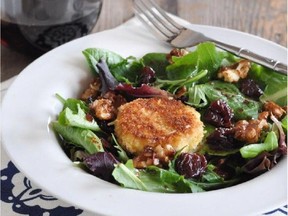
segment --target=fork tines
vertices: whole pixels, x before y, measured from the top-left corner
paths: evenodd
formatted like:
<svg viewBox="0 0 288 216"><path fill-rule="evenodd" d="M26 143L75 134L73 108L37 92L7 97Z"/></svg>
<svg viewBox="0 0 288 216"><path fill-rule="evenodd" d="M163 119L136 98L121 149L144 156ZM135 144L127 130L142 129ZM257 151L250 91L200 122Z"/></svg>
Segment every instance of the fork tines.
<svg viewBox="0 0 288 216"><path fill-rule="evenodd" d="M147 25L149 29L154 29L153 33L156 33L156 37L157 36L166 41L170 41L178 35L181 31L185 29L184 27L176 23L173 19L168 16L166 12L157 5L154 1L148 0L134 0L134 5L135 13L143 24Z"/></svg>

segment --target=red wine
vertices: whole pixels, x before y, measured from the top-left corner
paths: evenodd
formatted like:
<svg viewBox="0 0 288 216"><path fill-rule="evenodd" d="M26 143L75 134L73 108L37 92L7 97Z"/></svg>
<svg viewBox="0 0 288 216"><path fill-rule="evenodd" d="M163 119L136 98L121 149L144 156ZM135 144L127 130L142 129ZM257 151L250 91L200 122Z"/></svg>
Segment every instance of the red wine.
<svg viewBox="0 0 288 216"><path fill-rule="evenodd" d="M1 19L1 44L5 46L6 45L20 52L33 56L37 57L54 48L60 45L77 38L87 35L91 31L94 26L99 15L99 11L94 11L88 15L81 17L70 22L58 24L50 25L31 25L21 24L15 23Z"/></svg>

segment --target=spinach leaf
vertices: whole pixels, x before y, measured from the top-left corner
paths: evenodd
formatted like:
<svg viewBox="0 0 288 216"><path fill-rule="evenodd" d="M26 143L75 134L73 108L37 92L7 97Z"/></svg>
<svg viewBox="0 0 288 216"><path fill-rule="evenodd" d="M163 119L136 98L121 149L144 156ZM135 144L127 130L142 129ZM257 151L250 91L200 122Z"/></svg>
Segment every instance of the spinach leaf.
<svg viewBox="0 0 288 216"><path fill-rule="evenodd" d="M104 49L93 48L90 48L86 49L82 52L86 58L88 64L94 73L97 75L99 72L98 68L96 66L100 59L102 59L106 61L109 66L117 64L123 61L124 59L124 58L117 54L111 51Z"/></svg>
<svg viewBox="0 0 288 216"><path fill-rule="evenodd" d="M114 77L120 82L131 83L135 83L140 74L141 70L143 67L143 66L142 62L138 60L134 57L131 56L116 64L110 66L110 70Z"/></svg>
<svg viewBox="0 0 288 216"><path fill-rule="evenodd" d="M204 43L198 45L195 51L191 52L183 57L173 57L172 59L174 63L170 65L166 68L168 78L172 80L179 80L184 79L190 76L195 76L199 72L203 70L207 70L208 72L207 76L201 79L201 82L205 82L209 80L213 77L215 77L217 71L220 66L222 61L225 56L219 51L217 51L215 45L212 43L208 42Z"/></svg>
<svg viewBox="0 0 288 216"><path fill-rule="evenodd" d="M58 118L58 122L63 125L80 127L80 128L93 130L94 131L99 131L101 130L96 121L93 118L91 122L87 120L86 115L89 110L88 106L81 100L76 99L72 98L65 99L58 94L56 94L56 96L63 104L63 109L60 113Z"/></svg>
<svg viewBox="0 0 288 216"><path fill-rule="evenodd" d="M77 146L84 148L89 154L93 154L99 152L103 152L104 150L101 141L96 134L94 134L91 130L75 127L63 125L58 122L52 122L52 125L53 129L67 141Z"/></svg>
<svg viewBox="0 0 288 216"><path fill-rule="evenodd" d="M113 170L112 174L116 181L122 185L123 186L128 188L142 190L146 191L148 190L146 186L139 178L136 174L136 171L134 167L133 168L133 164L132 160L128 160L130 161L127 161L126 165L122 163L118 163L115 167L114 172Z"/></svg>
<svg viewBox="0 0 288 216"><path fill-rule="evenodd" d="M82 110L79 104L77 104L78 110L78 112L74 114L72 110L68 107L67 107L59 114L58 121L60 124L69 126L73 126L85 129L89 129L95 131L99 131L101 130L97 123L93 118L92 121L88 121L86 118L86 114L83 109Z"/></svg>
<svg viewBox="0 0 288 216"><path fill-rule="evenodd" d="M84 49L83 53L94 75L98 76L99 72L99 68L96 66L101 59L106 62L111 73L117 80L118 81L126 82L127 83L131 83L136 82L136 80L143 66L142 62L137 60L136 58L131 56L127 58L124 58L117 54L111 51L104 49L93 48L89 48L85 50Z"/></svg>
<svg viewBox="0 0 288 216"><path fill-rule="evenodd" d="M148 53L142 57L142 61L145 66L148 66L152 68L155 72L157 78L162 79L168 79L166 71L166 67L170 64L167 59L166 56L168 54L164 53Z"/></svg>
<svg viewBox="0 0 288 216"><path fill-rule="evenodd" d="M264 141L264 143L254 144L250 144L245 146L240 149L241 156L244 158L253 158L257 156L264 151L270 151L275 150L278 146L278 140L276 135L274 131L272 131L268 133Z"/></svg>
<svg viewBox="0 0 288 216"><path fill-rule="evenodd" d="M78 106L83 110L84 110L85 113L89 111L89 109L87 105L81 100L73 98L64 99L63 97L58 94L56 94L57 99L61 102L62 102L63 106L63 111L65 108L69 108L73 113L77 113L78 111Z"/></svg>
<svg viewBox="0 0 288 216"><path fill-rule="evenodd" d="M260 85L264 86L264 92L260 99L261 102L270 101L272 101L276 103L281 106L286 106L287 104L287 75L280 74L275 72L271 69L255 64L252 64L252 68L249 72L249 76L253 79L254 79L258 81Z"/></svg>
<svg viewBox="0 0 288 216"><path fill-rule="evenodd" d="M258 117L258 111L260 108L260 103L245 97L234 84L222 82L223 81L214 81L208 83L196 85L189 89L188 94L189 98L187 104L198 107L205 107L213 101L220 99L224 100L230 107L233 110L235 119L237 120L242 119L249 119Z"/></svg>
<svg viewBox="0 0 288 216"><path fill-rule="evenodd" d="M282 119L281 124L284 130L287 132L288 124L288 119L287 115Z"/></svg>

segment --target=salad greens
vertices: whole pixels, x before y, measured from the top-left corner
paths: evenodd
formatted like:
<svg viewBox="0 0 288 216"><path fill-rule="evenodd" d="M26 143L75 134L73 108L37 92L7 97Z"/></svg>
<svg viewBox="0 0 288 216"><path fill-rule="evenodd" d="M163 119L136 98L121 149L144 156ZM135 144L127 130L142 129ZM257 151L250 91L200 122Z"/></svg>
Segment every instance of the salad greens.
<svg viewBox="0 0 288 216"><path fill-rule="evenodd" d="M273 101L278 104L278 105L283 106L287 105L287 76L282 75L277 73L274 73L273 70L264 67L259 65L253 64L252 66L251 73L249 73L249 76L254 79L258 81L263 87L264 88L264 92L260 99L261 102L269 101Z"/></svg>
<svg viewBox="0 0 288 216"><path fill-rule="evenodd" d="M85 166L91 174L124 187L146 191L173 193L192 193L212 190L231 186L251 179L271 169L287 152L286 138L287 134L287 118L286 111L282 107L287 106L287 76L279 74L262 66L252 63L247 77L237 82L228 83L218 77L219 69L235 70L241 59L227 52L217 49L213 43L207 42L198 45L195 50L182 55L176 55L169 53L148 53L140 58L130 56L125 58L109 50L94 48L88 48L82 52L95 78L99 78L101 82L100 94L92 96L85 100L72 98L64 99L59 94L55 95L63 104L63 109L59 114L57 121L53 122L52 126L64 147L68 156L73 160ZM201 115L201 119L205 125L205 136L196 152L185 153L177 152L167 164L152 165L142 168L136 167L134 163L134 156L122 148L114 134L113 119L108 121L99 119L91 110L91 105L97 98L108 100L107 92L124 97L128 102L139 97L171 97L181 101L188 106L194 107ZM219 117L225 122L229 116L229 124L217 125L205 120L212 115L218 121ZM273 111L265 109L265 103L270 103L283 113L276 118ZM255 85L248 85L248 91L243 91L241 86L247 79L255 81ZM192 159L186 163L191 165L188 170L182 162L181 156ZM187 172L199 171L197 175L189 176L180 172L181 168ZM258 133L259 137L251 141L247 137L252 136L250 131ZM256 97L250 95L255 89L262 93ZM241 130L240 136L234 135Z"/></svg>
<svg viewBox="0 0 288 216"><path fill-rule="evenodd" d="M275 132L272 131L268 133L264 141L264 143L252 144L250 144L241 148L240 151L241 154L243 158L253 158L265 151L271 151L275 150L278 146L278 140L276 135Z"/></svg>
<svg viewBox="0 0 288 216"><path fill-rule="evenodd" d="M221 63L225 57L224 52L218 52L215 46L211 43L205 43L198 45L195 51L188 54L182 57L172 57L173 64L166 67L167 73L167 77L171 80L184 79L190 76L194 76L203 70L207 70L208 74L199 81L201 82L205 82L209 80L215 76L218 68L220 67Z"/></svg>
<svg viewBox="0 0 288 216"><path fill-rule="evenodd" d="M245 97L235 85L230 83L225 83L221 81L214 81L212 82L208 82L204 84L195 85L189 89L189 99L187 103L193 106L198 107L204 107L211 103L211 102L216 100L221 99L227 102L229 106L233 109L236 120L237 119L257 118L260 107L259 102L253 100Z"/></svg>

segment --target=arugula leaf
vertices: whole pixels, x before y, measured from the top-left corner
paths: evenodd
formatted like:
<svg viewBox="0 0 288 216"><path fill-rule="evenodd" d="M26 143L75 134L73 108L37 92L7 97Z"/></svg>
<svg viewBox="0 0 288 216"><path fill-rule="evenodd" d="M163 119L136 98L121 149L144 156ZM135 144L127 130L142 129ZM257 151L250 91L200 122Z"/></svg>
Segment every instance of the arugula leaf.
<svg viewBox="0 0 288 216"><path fill-rule="evenodd" d="M211 164L208 164L207 167L206 172L202 175L202 179L206 181L211 183L222 182L224 181L224 179L216 173L214 172L215 166Z"/></svg>
<svg viewBox="0 0 288 216"><path fill-rule="evenodd" d="M96 134L94 134L91 130L85 129L69 126L63 125L58 122L52 122L52 125L53 129L67 141L74 145L84 148L89 154L93 154L99 152L103 152L104 150L101 141Z"/></svg>
<svg viewBox="0 0 288 216"><path fill-rule="evenodd" d="M164 169L155 166L151 166L147 168L147 171L150 175L147 182L150 183L150 181L149 181L152 175L153 176L157 187L154 191L158 191L159 187L161 187L163 191L163 192L167 192L188 193L193 193L200 192L204 191L204 190L193 183L184 178L184 176L180 175L173 169L168 170Z"/></svg>
<svg viewBox="0 0 288 216"><path fill-rule="evenodd" d="M199 108L206 107L208 104L208 100L205 93L205 87L202 85L196 85L191 88L188 89L188 101L186 103L192 106Z"/></svg>
<svg viewBox="0 0 288 216"><path fill-rule="evenodd" d="M250 144L245 146L240 149L241 156L244 158L253 158L257 156L264 151L270 151L275 150L278 146L278 140L276 135L274 131L272 131L268 133L264 141L264 143L254 144Z"/></svg>
<svg viewBox="0 0 288 216"><path fill-rule="evenodd" d="M181 192L183 193L196 192L204 191L195 184L187 180L182 176L175 172L162 169L158 167L152 166L148 167L146 170L142 169L134 169L132 160L130 160L124 165L123 163L117 164L112 174L117 181L123 186L129 188L148 191L155 192L164 192L168 193Z"/></svg>
<svg viewBox="0 0 288 216"><path fill-rule="evenodd" d="M129 160L129 156L128 158L127 154L119 144L114 134L112 132L111 134L112 138L115 144L114 146L117 150L119 157L119 159L123 162L127 162Z"/></svg>
<svg viewBox="0 0 288 216"><path fill-rule="evenodd" d="M179 80L162 80L158 78L157 77L155 84L153 84L159 88L164 89L165 89L173 94L177 91L177 89L183 86L191 87L194 83L198 82L201 78L205 77L208 73L208 71L206 70L202 70L196 75L192 77L189 77L185 79Z"/></svg>

